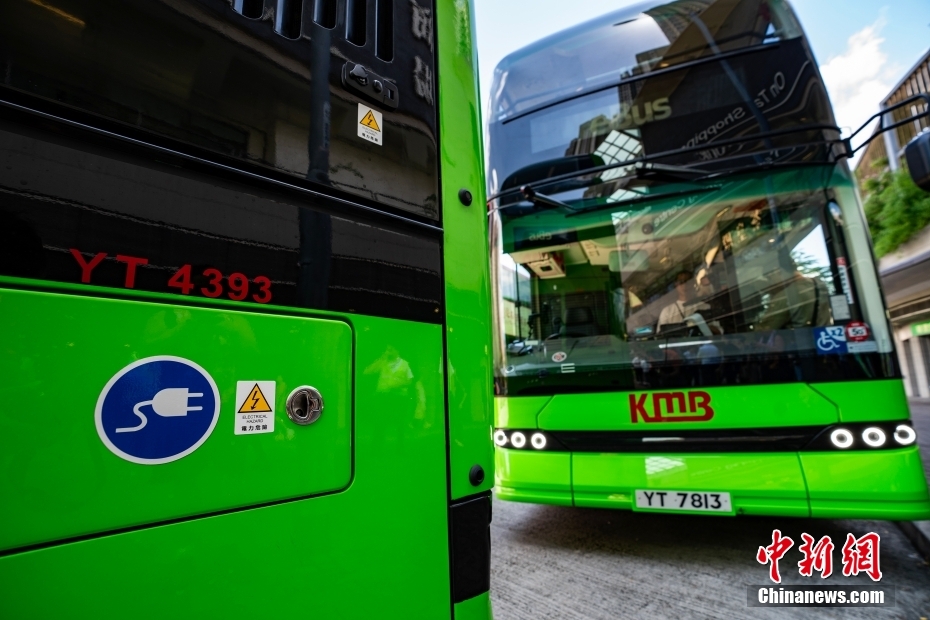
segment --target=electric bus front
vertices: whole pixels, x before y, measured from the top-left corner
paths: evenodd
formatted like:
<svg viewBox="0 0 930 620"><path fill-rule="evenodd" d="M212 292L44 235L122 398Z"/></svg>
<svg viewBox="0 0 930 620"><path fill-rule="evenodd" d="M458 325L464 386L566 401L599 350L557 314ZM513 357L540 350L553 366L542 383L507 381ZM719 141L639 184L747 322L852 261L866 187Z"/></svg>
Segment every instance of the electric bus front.
<svg viewBox="0 0 930 620"><path fill-rule="evenodd" d="M495 308L496 495L506 500L652 511L898 519L928 518L930 502L860 204L825 89L809 46L790 7L782 0L683 1L642 3L556 34L506 57L496 69L488 120L492 271Z"/></svg>

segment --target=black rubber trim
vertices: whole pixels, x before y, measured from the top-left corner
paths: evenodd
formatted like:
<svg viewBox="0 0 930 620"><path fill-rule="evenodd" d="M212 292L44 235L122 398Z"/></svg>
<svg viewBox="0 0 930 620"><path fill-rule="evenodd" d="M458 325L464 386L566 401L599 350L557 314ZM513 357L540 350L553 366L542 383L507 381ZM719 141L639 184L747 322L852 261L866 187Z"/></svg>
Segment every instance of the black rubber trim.
<svg viewBox="0 0 930 620"><path fill-rule="evenodd" d="M695 453L828 451L837 452L887 450L905 448L893 439L894 429L900 424L911 425L909 420L845 423L826 425L721 430L631 431L544 431L547 437L557 440L545 451L557 451L561 448L570 452L635 453ZM880 427L886 434L886 444L877 448L868 446L859 438L867 427ZM829 435L837 428L848 429L854 435L854 443L849 449L839 449L830 442Z"/></svg>
<svg viewBox="0 0 930 620"><path fill-rule="evenodd" d="M452 592L453 604L464 601L490 590L490 526L492 513L490 492L450 505L450 512L451 547L450 551L452 566Z"/></svg>

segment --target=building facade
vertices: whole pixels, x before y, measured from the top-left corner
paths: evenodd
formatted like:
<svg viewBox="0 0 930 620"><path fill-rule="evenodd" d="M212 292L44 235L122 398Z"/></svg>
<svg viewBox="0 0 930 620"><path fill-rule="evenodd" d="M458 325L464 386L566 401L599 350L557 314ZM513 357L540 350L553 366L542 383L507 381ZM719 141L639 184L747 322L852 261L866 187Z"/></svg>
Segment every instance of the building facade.
<svg viewBox="0 0 930 620"><path fill-rule="evenodd" d="M927 226L899 248L881 258L878 266L908 396L914 398L930 398L930 226ZM903 166L903 147L919 133L930 127L930 119L924 117L886 132L867 146L856 168L856 175L861 185L864 180L878 176L884 169L879 163L885 160L892 171ZM923 56L881 103L881 110L916 94L930 92L930 50ZM886 114L885 126L928 110L925 105L917 103Z"/></svg>

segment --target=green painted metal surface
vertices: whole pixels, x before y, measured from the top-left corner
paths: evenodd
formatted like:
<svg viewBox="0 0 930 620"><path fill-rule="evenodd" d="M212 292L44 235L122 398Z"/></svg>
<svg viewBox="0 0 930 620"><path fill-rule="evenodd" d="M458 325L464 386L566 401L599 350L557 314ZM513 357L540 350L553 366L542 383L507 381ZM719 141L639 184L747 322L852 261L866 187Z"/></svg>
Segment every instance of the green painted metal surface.
<svg viewBox="0 0 930 620"><path fill-rule="evenodd" d="M504 449L497 449L497 484L495 492L500 499L548 504L649 511L636 508L633 499L635 490L677 490L703 492L730 492L735 515L757 515L832 518L925 519L930 517L930 499L917 448L911 447L892 451L868 452L705 454L595 454L533 453Z"/></svg>
<svg viewBox="0 0 930 620"><path fill-rule="evenodd" d="M539 413L549 402L552 398L550 395L540 397L502 398L494 398L495 412L494 427L522 428L536 428L538 423L537 417Z"/></svg>
<svg viewBox="0 0 930 620"><path fill-rule="evenodd" d="M838 518L924 519L930 517L930 497L917 446L893 450L842 452L732 453L694 454L667 452L624 454L532 452L497 447L496 496L505 500L592 507L634 509L634 490L722 491L731 493L734 514ZM640 415L633 423L628 392L495 399L495 426L552 430L593 430L658 431L796 426L907 419L909 415L901 380L818 384L788 384L705 388L715 415L705 421L645 423ZM633 392L649 416L654 414L653 392Z"/></svg>
<svg viewBox="0 0 930 620"><path fill-rule="evenodd" d="M484 593L455 605L454 610L454 615L456 620L480 620L492 617L492 607L489 593Z"/></svg>
<svg viewBox="0 0 930 620"><path fill-rule="evenodd" d="M450 615L449 570L441 334L440 326L358 316L352 318L355 337L355 467L351 485L339 493L134 531L0 557L0 618L162 618L166 617L385 618L438 618ZM307 450L301 467L311 471L319 454ZM243 483L232 468L222 484L233 488ZM259 325L266 317L241 312L242 323ZM171 307L151 305L152 316ZM201 450L220 437L218 428ZM395 371L400 365L409 370L400 375ZM84 410L71 415L93 416ZM177 477L177 484L193 483ZM302 319L286 318L296 325Z"/></svg>
<svg viewBox="0 0 930 620"><path fill-rule="evenodd" d="M493 482L493 447L491 443L491 408L490 301L484 176L482 162L481 118L477 94L477 64L473 28L473 8L470 0L451 0L437 4L437 39L439 47L439 95L441 139L441 166L444 242L444 259L447 331L446 335L450 436L451 498L456 499L490 489ZM484 483L472 486L468 471L479 464L485 472ZM469 207L458 199L461 188L469 191L474 199Z"/></svg>
<svg viewBox="0 0 930 620"><path fill-rule="evenodd" d="M804 383L704 388L697 390L658 390L627 393L623 392L568 395L555 395L538 416L539 428L549 430L677 430L813 425L834 423L838 420L836 406L805 384ZM655 415L655 394L682 393L687 406L689 393L700 392L709 395L708 405L713 411L712 419L696 422L677 422L673 419L657 424L646 423L639 417L634 424L631 414L631 397L643 405L646 414ZM658 404L665 413L670 403L663 401ZM700 408L695 413L704 413Z"/></svg>
<svg viewBox="0 0 930 620"><path fill-rule="evenodd" d="M525 489L534 489L556 491L570 491L572 482L571 469L571 454L564 452L538 452L518 450L500 449L497 453L497 465L496 476L501 486L519 486Z"/></svg>
<svg viewBox="0 0 930 620"><path fill-rule="evenodd" d="M841 515L850 518L930 519L930 504L928 489L917 446L904 449L885 452L861 452L853 454L813 453L800 455L808 485L813 516L835 518Z"/></svg>
<svg viewBox="0 0 930 620"><path fill-rule="evenodd" d="M825 383L811 384L810 387L822 395L838 407L840 422L860 422L909 419L909 411L903 381L893 379L861 382Z"/></svg>
<svg viewBox="0 0 930 620"><path fill-rule="evenodd" d="M761 499L793 505L799 509L795 516L808 516L804 480L797 454L736 454L716 455L663 453L659 454L572 454L572 476L576 505L634 509L633 494L635 490L676 490L716 492L730 492L734 514L751 513L752 499Z"/></svg>
<svg viewBox="0 0 930 620"><path fill-rule="evenodd" d="M8 548L295 497L334 491L349 485L351 474L352 330L344 321L291 317L0 289L0 315L6 328L0 373L9 379L0 384L0 399L7 404L0 415L0 497L15 503L0 529L0 550ZM99 438L93 415L99 394L113 375L132 362L161 354L190 359L208 371L218 386L221 402L219 420L205 444L180 460L158 465L139 465L113 454ZM237 381L275 381L275 432L250 435L234 435ZM318 423L298 427L286 417L284 400L299 385L313 385L324 395L325 409Z"/></svg>
<svg viewBox="0 0 930 620"><path fill-rule="evenodd" d="M35 281L0 277L0 317L6 329L0 366L7 376L0 392L14 406L1 410L0 503L0 516L0 618L65 618L264 617L287 618L443 618L451 615L448 501L487 490L493 485L490 336L487 236L472 4L463 0L441 0L436 11L443 219L446 327L380 318L268 306L246 313L238 303L216 299L197 300L200 307L175 305L173 295L42 281L43 293L11 289L36 287ZM125 462L107 450L95 432L93 410L102 385L126 364L154 354L190 358L208 371L219 386L221 404L219 422L200 449L172 463L149 466ZM274 435L233 435L235 381L276 380ZM284 414L284 399L293 387L308 384L318 387L326 400L324 415L315 425L298 428ZM455 616L469 620L492 617L488 593L454 605ZM475 463L485 468L485 482L472 486L467 473ZM469 189L474 201L468 208L459 202L459 189Z"/></svg>

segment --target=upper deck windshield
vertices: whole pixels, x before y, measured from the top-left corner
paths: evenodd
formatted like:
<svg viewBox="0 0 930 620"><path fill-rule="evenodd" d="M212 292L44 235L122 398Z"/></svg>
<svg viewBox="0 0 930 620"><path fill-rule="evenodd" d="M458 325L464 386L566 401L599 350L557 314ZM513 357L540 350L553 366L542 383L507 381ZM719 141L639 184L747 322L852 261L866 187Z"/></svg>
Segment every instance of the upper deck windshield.
<svg viewBox="0 0 930 620"><path fill-rule="evenodd" d="M499 393L520 394L797 381L824 381L895 375L891 343L860 208L846 166L836 160L837 129L817 69L793 15L783 2L772 0L684 0L613 15L547 39L506 59L497 70L489 124L489 174L497 312L496 367Z"/></svg>
<svg viewBox="0 0 930 620"><path fill-rule="evenodd" d="M491 93L489 117L493 123L503 121L549 103L614 85L620 80L627 81L712 56L802 37L802 30L787 5L780 0L683 0L663 4L653 0L618 11L555 34L510 55L496 67Z"/></svg>
<svg viewBox="0 0 930 620"><path fill-rule="evenodd" d="M489 188L492 195L570 171L614 165L607 177L617 179L630 172L622 164L649 157L667 165L696 165L708 169L723 169L765 150L765 158L780 161L820 161L830 158L839 134L817 68L794 17L785 4L775 0L682 0L668 4L613 14L542 41L505 59L496 70L489 111Z"/></svg>

